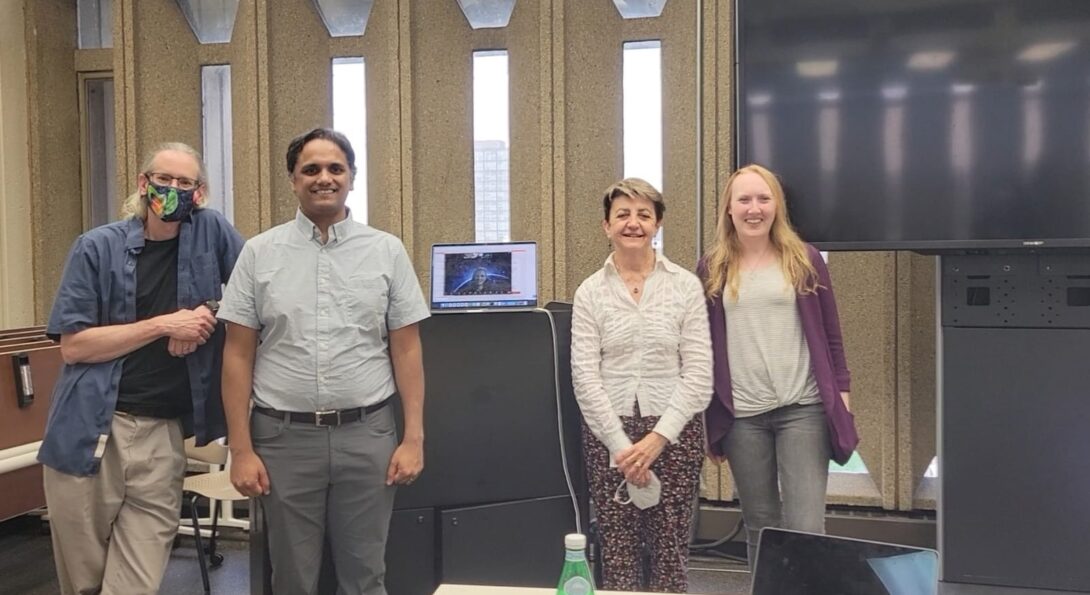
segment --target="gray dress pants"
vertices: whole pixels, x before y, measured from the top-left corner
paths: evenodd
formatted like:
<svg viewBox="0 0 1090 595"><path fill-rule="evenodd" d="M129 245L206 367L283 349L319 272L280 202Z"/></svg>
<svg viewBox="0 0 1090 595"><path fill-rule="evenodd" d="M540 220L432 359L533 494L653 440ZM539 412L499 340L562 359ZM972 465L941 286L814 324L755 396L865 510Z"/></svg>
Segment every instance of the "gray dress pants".
<svg viewBox="0 0 1090 595"><path fill-rule="evenodd" d="M824 534L825 502L831 449L823 404L784 406L756 416L737 418L722 445L728 459L738 492L747 533L748 558L751 568L755 561L760 530L766 526Z"/></svg>
<svg viewBox="0 0 1090 595"><path fill-rule="evenodd" d="M273 593L317 594L324 542L328 539L335 568L338 595L384 595L385 548L396 488L385 485L387 469L397 443L393 407L387 406L359 420L336 427L322 427L280 419L254 412L251 418L251 433L255 451L261 458L269 475L270 494L260 499L266 513Z"/></svg>

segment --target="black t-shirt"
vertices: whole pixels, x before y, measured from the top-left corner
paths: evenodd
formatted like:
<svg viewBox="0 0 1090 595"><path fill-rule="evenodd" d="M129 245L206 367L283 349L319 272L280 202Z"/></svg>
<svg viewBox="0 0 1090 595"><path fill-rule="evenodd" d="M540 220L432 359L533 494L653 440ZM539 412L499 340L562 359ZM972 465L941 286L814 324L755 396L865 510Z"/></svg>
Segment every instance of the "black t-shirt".
<svg viewBox="0 0 1090 595"><path fill-rule="evenodd" d="M135 415L171 419L192 412L192 399L186 358L172 356L168 351L169 337L162 337L130 353L123 364L116 410ZM136 319L143 320L177 311L178 238L164 241L145 240L145 246L137 257L136 272Z"/></svg>

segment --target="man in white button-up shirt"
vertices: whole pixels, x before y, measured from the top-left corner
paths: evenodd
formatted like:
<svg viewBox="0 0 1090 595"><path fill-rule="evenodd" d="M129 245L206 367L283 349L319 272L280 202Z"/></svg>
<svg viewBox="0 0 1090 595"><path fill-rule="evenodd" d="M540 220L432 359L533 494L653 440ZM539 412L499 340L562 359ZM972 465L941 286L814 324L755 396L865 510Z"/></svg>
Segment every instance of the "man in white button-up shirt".
<svg viewBox="0 0 1090 595"><path fill-rule="evenodd" d="M686 571L693 502L704 455L703 413L712 395L712 362L706 305L699 279L652 250L651 241L661 225L665 207L660 193L646 181L630 178L608 188L603 199L603 228L614 249L603 267L583 282L575 293L572 329L572 371L576 397L584 416L584 454L602 540L603 589L639 590L641 545L649 546L653 559L649 590L684 593L687 588Z"/></svg>
<svg viewBox="0 0 1090 595"><path fill-rule="evenodd" d="M423 469L423 416L424 382L418 322L430 315L404 247L396 237L353 221L344 205L355 172L354 153L347 139L333 130L317 129L293 141L287 155L288 172L300 207L295 219L248 240L224 296L219 318L229 321L224 360L224 403L233 458L232 482L244 494L260 497L267 517L273 593L316 594L324 541L330 542L339 593L350 595L384 595L385 545L397 484L411 483ZM398 392L404 412L404 436L398 445L391 396Z"/></svg>

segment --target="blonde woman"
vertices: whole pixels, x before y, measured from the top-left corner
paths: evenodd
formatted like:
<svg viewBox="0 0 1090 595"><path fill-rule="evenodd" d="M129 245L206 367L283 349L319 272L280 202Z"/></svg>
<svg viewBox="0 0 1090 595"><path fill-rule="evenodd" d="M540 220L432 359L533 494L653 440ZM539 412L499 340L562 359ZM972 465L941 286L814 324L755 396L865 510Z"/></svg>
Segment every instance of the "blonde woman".
<svg viewBox="0 0 1090 595"><path fill-rule="evenodd" d="M646 181L629 177L609 187L603 196L603 230L614 248L603 267L581 283L574 297L572 333L572 369L575 394L584 418L583 438L584 458L601 538L603 589L642 591L640 558L644 546L651 552L650 591L686 593L688 552L694 498L704 454L703 412L711 397L711 363L707 314L699 279L654 251L651 242L661 225L665 206L660 193Z"/></svg>
<svg viewBox="0 0 1090 595"><path fill-rule="evenodd" d="M768 526L823 533L829 458L845 463L859 441L849 409L850 376L845 357L836 305L828 270L817 249L803 242L789 222L783 188L774 174L760 165L746 165L730 176L723 192L716 241L698 267L707 299L714 365L714 396L706 413L709 448L714 459L728 458L740 498L746 530L750 565L754 562L760 529Z"/></svg>

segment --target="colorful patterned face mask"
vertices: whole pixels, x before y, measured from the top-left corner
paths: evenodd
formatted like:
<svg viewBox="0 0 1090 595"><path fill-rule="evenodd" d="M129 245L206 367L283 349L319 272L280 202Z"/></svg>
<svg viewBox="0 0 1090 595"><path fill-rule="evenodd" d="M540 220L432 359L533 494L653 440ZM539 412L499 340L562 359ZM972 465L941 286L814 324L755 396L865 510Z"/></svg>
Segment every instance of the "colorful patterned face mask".
<svg viewBox="0 0 1090 595"><path fill-rule="evenodd" d="M171 186L166 186L149 183L147 189L147 198L149 209L164 222L172 222L181 221L193 211L195 190L181 190Z"/></svg>

